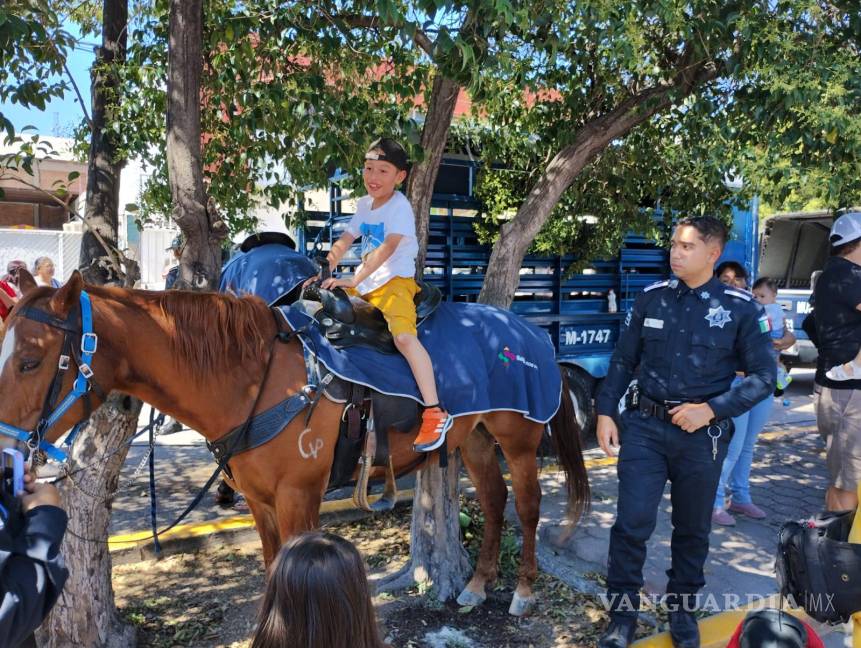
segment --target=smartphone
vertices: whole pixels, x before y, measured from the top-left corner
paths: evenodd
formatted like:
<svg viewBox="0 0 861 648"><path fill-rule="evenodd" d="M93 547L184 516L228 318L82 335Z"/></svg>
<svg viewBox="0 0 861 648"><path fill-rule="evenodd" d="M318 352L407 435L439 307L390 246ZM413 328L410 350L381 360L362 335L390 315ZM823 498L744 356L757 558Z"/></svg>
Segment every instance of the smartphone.
<svg viewBox="0 0 861 648"><path fill-rule="evenodd" d="M12 448L4 448L2 454L3 486L3 490L12 497L17 497L24 489L24 459L23 455L19 450Z"/></svg>

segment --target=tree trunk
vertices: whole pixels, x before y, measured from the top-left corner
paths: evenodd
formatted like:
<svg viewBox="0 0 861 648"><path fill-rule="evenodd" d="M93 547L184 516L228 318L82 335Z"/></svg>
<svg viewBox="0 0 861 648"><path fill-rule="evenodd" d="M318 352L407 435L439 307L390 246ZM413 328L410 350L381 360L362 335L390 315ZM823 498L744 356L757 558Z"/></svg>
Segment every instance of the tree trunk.
<svg viewBox="0 0 861 648"><path fill-rule="evenodd" d="M435 595L441 602L457 597L467 582L470 571L469 560L461 542L461 533L459 519L459 490L458 486L461 463L459 453L449 455L448 468L440 468L436 459L432 458L427 466L417 473L411 525L411 551L410 572L414 582L431 584Z"/></svg>
<svg viewBox="0 0 861 648"><path fill-rule="evenodd" d="M436 596L444 601L457 596L465 584L469 573L469 563L461 542L459 520L459 497L458 480L460 465L459 455L455 454L451 458L447 469L442 469L434 458L417 473L411 525L411 561L403 576L402 583L414 582L432 585ZM444 153L460 87L456 82L437 72L434 79L422 133L421 143L425 158L412 168L407 187L407 195L415 213L419 253L416 260L416 277L422 278L425 261L432 196L441 160Z"/></svg>
<svg viewBox="0 0 861 648"><path fill-rule="evenodd" d="M421 145L424 152L424 159L412 168L407 185L407 196L414 210L416 222L416 233L419 244L419 253L416 260L416 277L422 278L425 263L431 204L433 190L448 137L460 88L459 84L438 72L434 78L432 89L421 137Z"/></svg>
<svg viewBox="0 0 861 648"><path fill-rule="evenodd" d="M61 549L70 572L63 594L42 626L38 636L40 646L51 648L81 647L86 648L132 647L135 643L134 627L122 621L116 611L111 579L112 565L107 545L112 499L128 449L124 445L135 432L142 403L138 400L119 394L111 394L81 432L70 459L70 468L85 466L85 470L59 483L63 505L69 514L69 526ZM85 236L80 261L89 283L119 282L119 258L107 264L104 259L117 247L118 191L122 163L116 159L116 148L104 128L106 114L116 100L114 76L100 66L109 61L121 62L125 56L127 0L105 0L103 8L103 42L96 65L92 88L93 116L90 152L86 222L97 231L109 250L89 231ZM127 282L134 282L134 273L123 275Z"/></svg>
<svg viewBox="0 0 861 648"><path fill-rule="evenodd" d="M172 216L182 232L185 240L176 287L181 289L212 290L217 288L221 267L221 241L227 237L227 227L215 212L214 206L208 203L203 181L200 111L201 91L203 20L202 0L171 0L169 22L167 142L167 163L173 207Z"/></svg>
<svg viewBox="0 0 861 648"><path fill-rule="evenodd" d="M118 484L120 472L128 451L124 445L135 431L141 407L141 401L113 392L106 402L96 411L79 437L70 460L72 470L83 465L88 468L60 483L62 505L69 513L69 526L61 549L70 573L63 593L37 635L40 648L128 648L136 645L134 628L120 618L115 607L111 578L112 564L107 542L113 496Z"/></svg>
<svg viewBox="0 0 861 648"><path fill-rule="evenodd" d="M448 455L448 466L440 469L435 456L431 457L427 466L416 473L415 491L410 532L411 536L410 560L405 567L380 583L379 589L383 591L395 591L417 584L428 587L441 602L457 597L465 585L471 570L467 554L461 542L459 518L459 490L458 485L461 463L459 451Z"/></svg>
<svg viewBox="0 0 861 648"><path fill-rule="evenodd" d="M501 226L499 237L493 247L478 302L509 309L519 282L519 270L527 249L546 222L564 192L574 181L585 167L601 153L610 142L626 135L637 126L691 93L701 84L717 76L717 67L705 63L680 72L672 84L647 89L622 101L615 109L593 120L581 128L570 145L564 148L552 158L513 219Z"/></svg>
<svg viewBox="0 0 861 648"><path fill-rule="evenodd" d="M87 197L85 212L86 227L83 235L79 264L85 281L97 285L121 282L119 260L111 249L106 249L99 238L115 247L118 239L118 222L120 175L124 164L117 159L117 147L113 133L105 130L105 125L111 112L118 102L119 81L111 66L124 64L126 53L128 12L127 0L105 0L103 4L103 42L92 70L92 112L91 139L88 164Z"/></svg>

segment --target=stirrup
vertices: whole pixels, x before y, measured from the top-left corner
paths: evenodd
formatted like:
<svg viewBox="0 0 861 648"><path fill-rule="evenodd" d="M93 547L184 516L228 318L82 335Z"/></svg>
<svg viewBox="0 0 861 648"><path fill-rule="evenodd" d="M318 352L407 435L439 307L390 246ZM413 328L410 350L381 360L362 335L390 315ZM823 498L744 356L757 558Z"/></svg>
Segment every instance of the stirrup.
<svg viewBox="0 0 861 648"><path fill-rule="evenodd" d="M360 471L353 493L352 500L356 508L368 512L382 512L392 510L398 501L398 493L392 460L390 456L386 468L386 478L384 490L381 496L372 503L368 496L368 487L370 473L373 467L373 456L364 455L359 459Z"/></svg>
<svg viewBox="0 0 861 648"><path fill-rule="evenodd" d="M375 501L371 504L371 509L375 512L381 512L393 510L398 500L398 493L392 459L389 456L386 468L386 478L384 490L380 498Z"/></svg>
<svg viewBox="0 0 861 648"><path fill-rule="evenodd" d="M354 505L359 509L368 512L373 512L368 499L367 493L369 477L373 461L373 456L362 455L359 459L360 472L356 482L352 498Z"/></svg>

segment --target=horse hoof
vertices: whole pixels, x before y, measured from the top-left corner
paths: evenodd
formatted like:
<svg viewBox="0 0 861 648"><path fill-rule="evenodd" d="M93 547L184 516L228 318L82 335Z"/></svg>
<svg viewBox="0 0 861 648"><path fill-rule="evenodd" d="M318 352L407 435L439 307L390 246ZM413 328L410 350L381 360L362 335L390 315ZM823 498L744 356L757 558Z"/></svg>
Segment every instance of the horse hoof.
<svg viewBox="0 0 861 648"><path fill-rule="evenodd" d="M524 597L520 596L515 590L509 609L509 614L519 617L525 615L530 609L535 601L535 596Z"/></svg>
<svg viewBox="0 0 861 648"><path fill-rule="evenodd" d="M458 605L463 607L470 606L477 606L482 604L486 601L486 596L478 594L467 589L464 589L458 597L457 600Z"/></svg>

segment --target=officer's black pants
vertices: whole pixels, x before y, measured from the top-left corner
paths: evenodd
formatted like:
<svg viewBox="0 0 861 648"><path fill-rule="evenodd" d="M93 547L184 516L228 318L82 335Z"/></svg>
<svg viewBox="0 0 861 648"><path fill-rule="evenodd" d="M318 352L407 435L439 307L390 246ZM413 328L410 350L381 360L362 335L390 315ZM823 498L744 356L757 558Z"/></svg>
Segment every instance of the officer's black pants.
<svg viewBox="0 0 861 648"><path fill-rule="evenodd" d="M668 571L667 604L693 609L695 596L704 584L703 566L708 554L713 501L732 430L728 423L723 424L717 446L718 454L714 460L712 443L705 428L691 433L652 417L643 418L638 412L630 410L623 413L620 434L621 448L618 463L619 491L616 520L611 532L608 565L608 600L614 616L636 617L640 602L639 591L643 584L642 571L646 556L646 543L655 529L657 512L668 479L671 483L672 523L672 566Z"/></svg>

